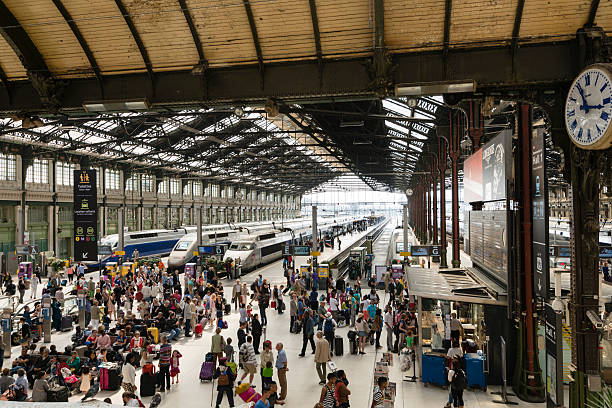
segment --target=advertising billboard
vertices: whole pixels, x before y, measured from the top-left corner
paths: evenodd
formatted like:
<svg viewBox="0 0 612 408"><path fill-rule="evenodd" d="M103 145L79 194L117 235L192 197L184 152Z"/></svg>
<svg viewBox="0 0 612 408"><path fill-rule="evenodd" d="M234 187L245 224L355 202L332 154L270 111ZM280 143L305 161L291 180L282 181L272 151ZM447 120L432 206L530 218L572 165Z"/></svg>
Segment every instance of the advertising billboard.
<svg viewBox="0 0 612 408"><path fill-rule="evenodd" d="M464 160L464 202L467 203L475 202L483 200L483 195L482 148Z"/></svg>

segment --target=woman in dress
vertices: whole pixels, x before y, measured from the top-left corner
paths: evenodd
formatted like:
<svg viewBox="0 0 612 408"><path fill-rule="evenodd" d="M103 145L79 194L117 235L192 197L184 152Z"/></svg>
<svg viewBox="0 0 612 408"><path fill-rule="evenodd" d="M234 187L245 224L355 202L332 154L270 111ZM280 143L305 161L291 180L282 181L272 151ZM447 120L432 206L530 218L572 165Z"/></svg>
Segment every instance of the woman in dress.
<svg viewBox="0 0 612 408"><path fill-rule="evenodd" d="M178 350L174 350L170 361L170 375L172 379L172 384L176 383L175 382L175 378L176 378L176 382L178 385L179 381L179 375L180 371L179 366L179 360L182 356L182 355Z"/></svg>

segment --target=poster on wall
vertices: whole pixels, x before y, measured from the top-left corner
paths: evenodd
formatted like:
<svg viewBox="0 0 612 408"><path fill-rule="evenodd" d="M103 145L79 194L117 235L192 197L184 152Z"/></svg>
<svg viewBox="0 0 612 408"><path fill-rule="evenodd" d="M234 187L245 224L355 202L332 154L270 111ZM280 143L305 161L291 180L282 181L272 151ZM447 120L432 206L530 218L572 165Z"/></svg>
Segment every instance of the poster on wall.
<svg viewBox="0 0 612 408"><path fill-rule="evenodd" d="M467 203L482 201L483 199L483 191L482 154L483 150L481 148L465 160L463 169L464 171L464 202Z"/></svg>
<svg viewBox="0 0 612 408"><path fill-rule="evenodd" d="M534 275L534 288L537 296L547 299L549 295L549 242L547 186L545 162L546 162L546 155L545 138L543 129L534 129L532 136L532 152L531 157L532 161L531 178L532 224L532 250L533 254L532 259L532 267Z"/></svg>
<svg viewBox="0 0 612 408"><path fill-rule="evenodd" d="M484 145L482 149L482 173L483 195L483 201L491 201L506 199L506 179L510 172L509 165L512 156L511 145L511 132L506 130Z"/></svg>
<svg viewBox="0 0 612 408"><path fill-rule="evenodd" d="M97 261L98 252L97 239L97 194L96 171L89 169L80 169L73 172L74 181L73 198L74 224L74 258L76 262L85 261Z"/></svg>

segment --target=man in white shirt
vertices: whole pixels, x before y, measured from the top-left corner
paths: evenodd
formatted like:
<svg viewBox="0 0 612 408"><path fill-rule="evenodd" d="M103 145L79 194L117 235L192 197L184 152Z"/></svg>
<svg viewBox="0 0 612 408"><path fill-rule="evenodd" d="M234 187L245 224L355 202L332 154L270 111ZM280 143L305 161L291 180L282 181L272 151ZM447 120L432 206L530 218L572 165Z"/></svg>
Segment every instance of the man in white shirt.
<svg viewBox="0 0 612 408"><path fill-rule="evenodd" d="M143 298L146 299L149 304L152 300L152 290L148 283L145 283L142 288L142 290Z"/></svg>
<svg viewBox="0 0 612 408"><path fill-rule="evenodd" d="M393 351L393 317L390 306L387 306L383 321L387 336L387 347L389 352Z"/></svg>
<svg viewBox="0 0 612 408"><path fill-rule="evenodd" d="M339 302L337 298L333 296L330 299L329 303L330 307L330 310L335 321L336 320L338 319L339 307Z"/></svg>

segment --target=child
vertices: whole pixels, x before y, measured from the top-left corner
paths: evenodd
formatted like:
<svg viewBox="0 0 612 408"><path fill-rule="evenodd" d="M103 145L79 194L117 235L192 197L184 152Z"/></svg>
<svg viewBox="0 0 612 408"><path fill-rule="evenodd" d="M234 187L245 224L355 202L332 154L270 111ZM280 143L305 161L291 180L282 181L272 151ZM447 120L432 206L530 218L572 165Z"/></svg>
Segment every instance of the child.
<svg viewBox="0 0 612 408"><path fill-rule="evenodd" d="M234 349L232 345L231 346L232 340L229 336L226 340L224 347L223 345L224 352L228 362L234 362Z"/></svg>
<svg viewBox="0 0 612 408"><path fill-rule="evenodd" d="M272 382L273 372L274 372L271 361L266 362L266 367L262 369L262 384L265 389L266 385L271 383Z"/></svg>
<svg viewBox="0 0 612 408"><path fill-rule="evenodd" d="M91 385L91 378L90 371L89 367L85 366L82 368L81 379L81 383L79 387L80 391L85 393L90 389Z"/></svg>
<svg viewBox="0 0 612 408"><path fill-rule="evenodd" d="M406 337L406 347L411 350L415 349L414 348L414 335L412 330L410 328Z"/></svg>
<svg viewBox="0 0 612 408"><path fill-rule="evenodd" d="M179 382L179 378L178 374L180 373L179 364L179 360L182 356L182 355L179 351L175 350L174 350L172 354L172 357L170 361L170 375L172 378L172 384L176 383L175 382L174 380L175 376L177 385Z"/></svg>
<svg viewBox="0 0 612 408"><path fill-rule="evenodd" d="M97 330L95 329L94 328L91 332L91 333L87 338L85 342L85 345L91 346L89 345L95 345L97 338Z"/></svg>

